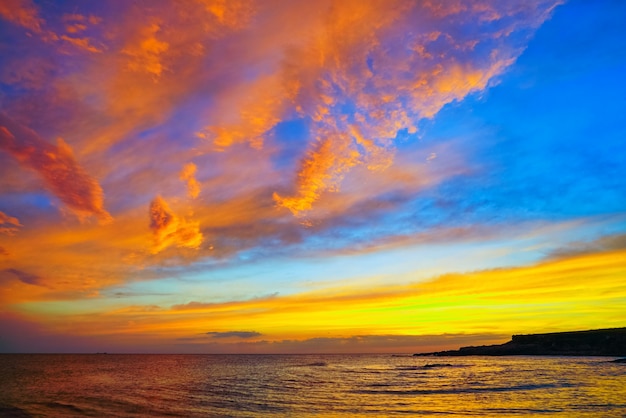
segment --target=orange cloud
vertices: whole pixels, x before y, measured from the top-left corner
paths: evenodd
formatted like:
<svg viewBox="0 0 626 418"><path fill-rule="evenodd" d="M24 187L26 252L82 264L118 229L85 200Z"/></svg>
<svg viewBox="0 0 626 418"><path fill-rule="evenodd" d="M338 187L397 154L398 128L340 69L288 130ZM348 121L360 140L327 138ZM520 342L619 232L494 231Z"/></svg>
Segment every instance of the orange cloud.
<svg viewBox="0 0 626 418"><path fill-rule="evenodd" d="M466 5L461 2L438 2L410 3L401 1L367 2L347 1L318 6L322 13L309 13L305 29L291 28L289 46L281 44L271 52L279 58L263 64L270 69L248 84L249 88L226 99L226 106L198 136L210 139L219 150L243 141L258 147L279 122L296 114L308 120L312 144L299 167L292 196L274 195L276 203L297 215L310 210L324 192L336 190L345 174L356 166L363 165L371 170L381 171L391 166L394 159L394 142L400 131L415 133L419 119L434 117L444 105L483 90L516 59L525 46L519 36L509 37L514 32L530 31L548 18L552 9L559 2L537 0L524 6L484 1ZM306 6L294 5L288 7L281 20L293 19ZM332 141L331 151L320 153L326 141ZM465 25L477 26L473 31L464 30ZM257 46L264 49L263 40Z"/></svg>
<svg viewBox="0 0 626 418"><path fill-rule="evenodd" d="M159 78L166 67L162 64L162 55L168 51L169 47L169 43L157 39L157 34L160 30L160 25L157 23L152 23L142 29L140 39L138 44L133 44L129 45L122 50L122 53L128 55L130 59L127 64L129 69L133 71L152 74L155 80Z"/></svg>
<svg viewBox="0 0 626 418"><path fill-rule="evenodd" d="M62 17L63 22L66 22L65 28L67 33L75 34L84 31L88 29L88 24L95 25L99 24L103 20L93 15L87 16L79 14L64 14Z"/></svg>
<svg viewBox="0 0 626 418"><path fill-rule="evenodd" d="M69 24L65 26L66 32L73 34L87 30L87 26L83 24L79 23L72 23L74 24Z"/></svg>
<svg viewBox="0 0 626 418"><path fill-rule="evenodd" d="M194 249L198 249L203 240L203 236L199 229L199 224L196 222L190 222L174 214L164 200L159 195L150 203L150 227L153 231L154 243L152 250L154 255L173 245Z"/></svg>
<svg viewBox="0 0 626 418"><path fill-rule="evenodd" d="M209 15L216 20L219 25L224 27L233 29L240 28L248 22L253 12L253 8L252 1L246 0L196 0L197 3L202 6Z"/></svg>
<svg viewBox="0 0 626 418"><path fill-rule="evenodd" d="M0 212L0 233L11 236L15 234L18 230L18 228L22 226L17 218L8 215L1 211Z"/></svg>
<svg viewBox="0 0 626 418"><path fill-rule="evenodd" d="M93 25L96 25L102 22L102 19L93 15L89 15L89 16L73 13L69 14L64 14L61 19L65 22L80 22L84 23L87 22Z"/></svg>
<svg viewBox="0 0 626 418"><path fill-rule="evenodd" d="M181 180L186 181L188 194L192 198L197 198L201 191L200 184L195 177L195 174L197 170L197 166L192 163L187 163L183 168L179 176Z"/></svg>
<svg viewBox="0 0 626 418"><path fill-rule="evenodd" d="M36 33L40 33L44 20L39 17L38 9L31 0L3 0L0 4L0 17L13 23L19 25Z"/></svg>
<svg viewBox="0 0 626 418"><path fill-rule="evenodd" d="M216 45L234 32L244 27L254 12L248 0L218 1L163 2L153 5L148 9L129 3L121 19L113 21L108 20L99 28L104 36L90 43L104 52L90 57L92 64L87 66L80 79L72 78L71 82L83 101L98 98L102 108L98 109L100 115L106 114L108 118L94 117L95 123L88 143L83 144L81 151L88 154L100 153L112 145L126 140L136 129L163 123L175 106L203 90L209 98L213 92L231 84L228 80L231 68L247 53L236 52L234 57L211 53ZM81 22L98 23L93 16L82 17ZM74 123L80 127L85 122L80 120ZM107 121L102 125L96 121Z"/></svg>
<svg viewBox="0 0 626 418"><path fill-rule="evenodd" d="M145 208L138 207L126 212L121 212L116 216L115 223L106 224L86 223L77 228L71 228L67 222L59 222L54 217L47 221L45 217L29 220L29 228L23 228L16 234L0 242L10 254L4 259L0 259L0 269L16 269L38 276L41 286L33 287L14 280L4 282L0 279L0 304L17 303L28 303L36 301L68 301L86 298L97 298L100 294L101 290L109 286L118 285L130 276L134 279L142 279L147 272L143 270L146 262L151 255L145 251L147 234L146 225ZM71 303L65 308L72 310ZM26 222L20 218L21 224Z"/></svg>
<svg viewBox="0 0 626 418"><path fill-rule="evenodd" d="M30 0L8 0L0 2L0 17L23 27L39 35L46 42L63 40L75 46L90 52L102 52L101 50L93 46L89 38L75 38L64 35L60 35L49 30L44 30L45 20L39 17L39 11L35 4ZM67 33L74 34L88 29L85 23L95 24L99 23L99 19L93 16L87 18L84 16L76 14L62 16L64 21L74 21L66 26Z"/></svg>
<svg viewBox="0 0 626 418"><path fill-rule="evenodd" d="M110 215L104 208L104 198L102 189L95 179L88 174L83 167L78 164L69 145L59 138L56 146L41 139L34 131L20 125L4 115L0 113L0 148L14 157L21 165L35 170L41 177L52 192L75 214L82 219L89 216L95 216L103 222L112 220Z"/></svg>
<svg viewBox="0 0 626 418"><path fill-rule="evenodd" d="M88 38L78 38L72 37L65 35L60 35L59 39L63 40L77 47L93 53L101 53L103 49L100 49L92 45L91 44L91 40Z"/></svg>
<svg viewBox="0 0 626 418"><path fill-rule="evenodd" d="M208 126L196 134L200 138L208 140L212 142L216 150L221 151L230 146L240 143L247 143L256 148L261 148L264 140L264 134L281 121L280 117L285 108L285 101L287 93L280 83L280 79L274 76L262 77L251 83L246 84L243 88L235 89L230 93L231 97L227 97L222 100L222 106L230 110L221 109L220 114L224 114L224 121L216 125ZM238 101L239 95L245 95L246 99L243 103Z"/></svg>
<svg viewBox="0 0 626 418"><path fill-rule="evenodd" d="M294 197L282 197L278 193L274 193L273 197L277 204L288 209L295 215L311 209L313 204L324 190L337 190L340 181L344 173L358 162L358 153L350 148L345 138L326 139L320 142L301 163L301 167L298 174L297 193Z"/></svg>

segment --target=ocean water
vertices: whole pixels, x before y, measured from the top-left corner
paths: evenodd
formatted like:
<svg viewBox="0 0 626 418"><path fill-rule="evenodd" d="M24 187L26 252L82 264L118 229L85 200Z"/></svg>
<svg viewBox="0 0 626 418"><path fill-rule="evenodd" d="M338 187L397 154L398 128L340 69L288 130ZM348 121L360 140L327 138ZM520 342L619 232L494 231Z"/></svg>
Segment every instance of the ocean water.
<svg viewBox="0 0 626 418"><path fill-rule="evenodd" d="M376 355L25 355L0 355L0 417L48 416L52 417L91 416L103 417L148 416L197 417L242 416L423 416L511 416L626 417L626 364L608 362L611 358L577 357L463 357L459 358Z"/></svg>

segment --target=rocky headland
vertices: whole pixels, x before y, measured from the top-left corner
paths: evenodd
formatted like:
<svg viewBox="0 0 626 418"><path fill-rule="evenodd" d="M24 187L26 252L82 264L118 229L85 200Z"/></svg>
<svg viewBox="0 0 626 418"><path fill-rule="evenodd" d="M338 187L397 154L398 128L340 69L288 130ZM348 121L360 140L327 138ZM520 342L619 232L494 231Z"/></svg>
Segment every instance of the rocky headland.
<svg viewBox="0 0 626 418"><path fill-rule="evenodd" d="M547 355L570 356L607 356L622 357L626 356L626 327L619 328L539 334L513 335L511 341L499 345L477 346L462 347L458 350L452 350L428 353L415 354L415 356L497 356L520 355Z"/></svg>

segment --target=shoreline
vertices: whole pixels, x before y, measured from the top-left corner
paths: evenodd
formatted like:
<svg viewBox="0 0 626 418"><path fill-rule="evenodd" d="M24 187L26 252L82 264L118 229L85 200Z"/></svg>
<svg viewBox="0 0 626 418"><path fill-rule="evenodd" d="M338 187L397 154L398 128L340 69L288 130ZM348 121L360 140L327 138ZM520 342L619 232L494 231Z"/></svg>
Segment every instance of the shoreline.
<svg viewBox="0 0 626 418"><path fill-rule="evenodd" d="M414 354L414 356L502 356L517 355L560 356L589 356L626 357L626 327L618 328L536 334L513 335L511 340L503 344L494 345L461 347L457 350L448 350L436 352Z"/></svg>

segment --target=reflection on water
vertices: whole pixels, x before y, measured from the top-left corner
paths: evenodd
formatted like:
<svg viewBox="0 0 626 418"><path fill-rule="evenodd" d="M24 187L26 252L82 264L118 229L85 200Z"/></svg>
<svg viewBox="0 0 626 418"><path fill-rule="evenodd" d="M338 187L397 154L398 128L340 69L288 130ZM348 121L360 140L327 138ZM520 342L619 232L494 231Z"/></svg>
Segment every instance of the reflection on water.
<svg viewBox="0 0 626 418"><path fill-rule="evenodd" d="M343 415L442 414L466 416L508 415L621 416L626 415L626 364L611 363L603 358L498 357L448 358L405 357L381 355L38 355L0 355L0 416L176 416Z"/></svg>

